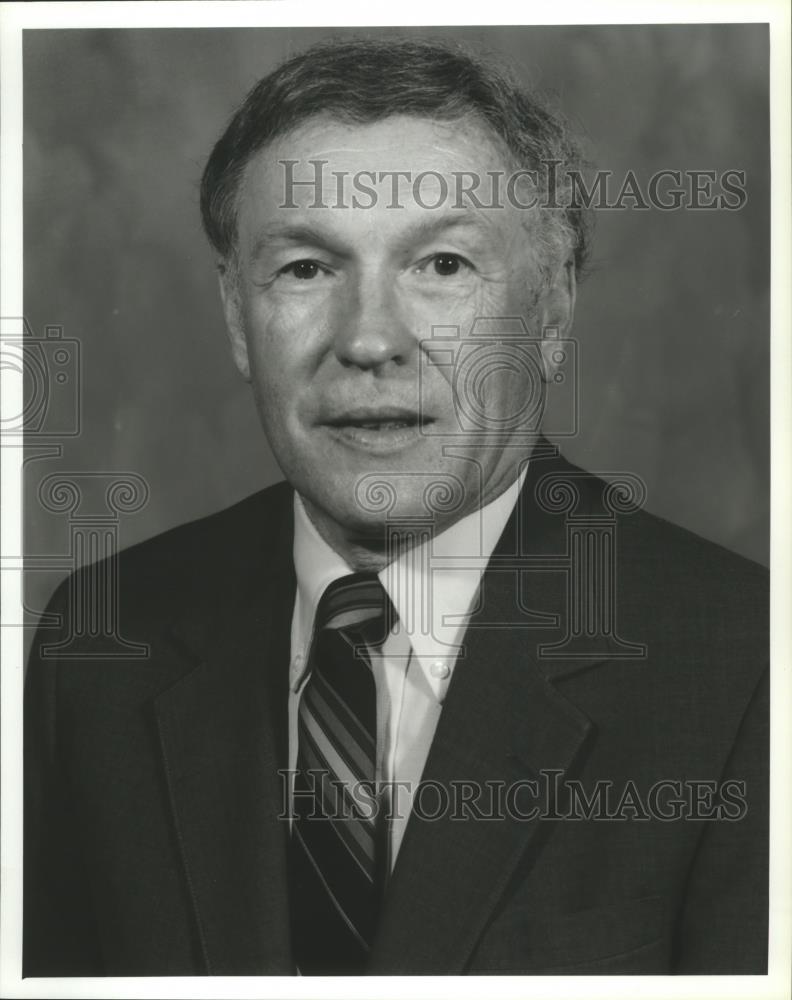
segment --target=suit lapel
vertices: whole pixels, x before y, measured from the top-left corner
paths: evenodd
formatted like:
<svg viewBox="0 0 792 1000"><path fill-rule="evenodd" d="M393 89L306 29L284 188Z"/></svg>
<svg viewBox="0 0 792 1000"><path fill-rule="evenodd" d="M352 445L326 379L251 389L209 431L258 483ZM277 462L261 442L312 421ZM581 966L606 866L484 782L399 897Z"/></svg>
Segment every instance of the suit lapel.
<svg viewBox="0 0 792 1000"><path fill-rule="evenodd" d="M181 648L197 652L194 668L156 699L155 710L171 808L198 929L203 963L209 974L290 974L286 823L278 818L283 798L278 769L285 766L286 716L290 621L294 595L289 526L267 525L280 541L279 552L252 544L248 553L239 553L240 570L234 584L217 597L215 611L197 609L174 630Z"/></svg>
<svg viewBox="0 0 792 1000"><path fill-rule="evenodd" d="M467 628L463 654L457 663L422 779L427 788L423 812L439 807L438 788L448 789L451 804L454 784L483 789L479 804L486 814L491 802L487 789L518 789L523 782L537 780L540 796L516 799L517 809L525 815L533 804L544 805L541 771L565 773L584 756L591 725L587 717L556 690L550 679L606 660L607 649L585 661L540 663L535 652L540 642L559 637L544 630L519 626L539 621L531 612L557 614L563 607L565 581L562 573L543 572L521 573L514 571L514 555L563 553L566 546L564 518L538 509L532 500L539 475L569 468L563 460L533 461L520 500L482 580L480 626ZM434 974L463 972L480 936L506 890L518 864L531 863L531 852L538 853L551 827L545 820L521 818L512 805L498 808L499 818L487 821L455 816L452 807L431 822L411 816L388 891L382 921L369 969L372 974Z"/></svg>

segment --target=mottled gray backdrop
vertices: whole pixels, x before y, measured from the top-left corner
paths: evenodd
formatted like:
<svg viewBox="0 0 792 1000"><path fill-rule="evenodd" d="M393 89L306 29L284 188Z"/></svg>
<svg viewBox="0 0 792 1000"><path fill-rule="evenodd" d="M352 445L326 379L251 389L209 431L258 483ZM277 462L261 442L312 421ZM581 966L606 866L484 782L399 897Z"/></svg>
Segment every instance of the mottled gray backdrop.
<svg viewBox="0 0 792 1000"><path fill-rule="evenodd" d="M42 510L35 493L42 476L58 470L134 471L151 487L147 507L119 522L122 544L131 544L179 523L215 511L281 478L258 427L252 400L229 359L211 259L199 226L198 183L207 152L245 91L281 59L322 38L347 35L347 29L187 29L24 32L25 314L37 334L53 323L82 345L82 434L64 443L63 458L28 463L26 547L33 554L66 554L70 545L67 519ZM768 40L766 26L701 26L440 28L399 29L403 33L473 42L512 60L527 79L551 92L588 138L590 158L619 177L631 168L645 180L658 169L739 169L747 172L748 204L740 211L599 211L592 273L580 290L574 334L581 344L582 428L563 448L569 458L596 471L633 471L648 483L648 509L756 560L768 559L769 399L769 203ZM34 613L64 569L29 573L27 602ZM356 34L384 36L398 29L359 29Z"/></svg>

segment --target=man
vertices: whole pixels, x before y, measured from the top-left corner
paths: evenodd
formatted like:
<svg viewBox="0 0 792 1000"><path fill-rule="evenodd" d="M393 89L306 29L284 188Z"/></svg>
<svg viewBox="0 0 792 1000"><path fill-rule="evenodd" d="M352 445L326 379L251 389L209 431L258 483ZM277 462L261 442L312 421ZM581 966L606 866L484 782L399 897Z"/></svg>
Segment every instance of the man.
<svg viewBox="0 0 792 1000"><path fill-rule="evenodd" d="M561 121L497 70L436 44L353 42L322 46L290 60L254 88L209 157L202 188L204 224L216 254L233 359L252 385L265 433L288 482L125 552L119 562L123 630L151 648L146 661L105 660L86 636L65 658L48 632L36 642L27 684L25 955L26 975L763 973L767 966L767 614L765 573L737 556L638 510L641 485L632 477L610 485L567 464L539 433L548 387L567 377L576 276L586 258L586 223L563 185L577 153ZM59 590L51 605L68 631L75 599L91 598L97 570L88 568Z"/></svg>

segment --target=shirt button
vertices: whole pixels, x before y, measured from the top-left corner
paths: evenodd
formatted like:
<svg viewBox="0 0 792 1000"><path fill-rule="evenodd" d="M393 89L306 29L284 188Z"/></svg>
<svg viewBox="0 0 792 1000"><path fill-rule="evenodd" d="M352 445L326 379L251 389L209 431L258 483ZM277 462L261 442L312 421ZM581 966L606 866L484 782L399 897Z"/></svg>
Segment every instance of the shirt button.
<svg viewBox="0 0 792 1000"><path fill-rule="evenodd" d="M433 678L444 680L448 678L450 671L448 664L442 660L435 660L430 667L430 672Z"/></svg>

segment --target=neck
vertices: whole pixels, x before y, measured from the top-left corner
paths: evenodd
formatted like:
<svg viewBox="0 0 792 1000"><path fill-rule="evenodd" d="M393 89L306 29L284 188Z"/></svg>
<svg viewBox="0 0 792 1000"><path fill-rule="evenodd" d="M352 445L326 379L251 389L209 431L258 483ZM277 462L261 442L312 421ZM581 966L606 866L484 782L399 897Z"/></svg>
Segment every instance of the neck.
<svg viewBox="0 0 792 1000"><path fill-rule="evenodd" d="M328 545L335 550L354 571L378 573L395 558L394 541L398 551L403 551L415 543L414 535L402 540L392 533L388 534L383 529L382 533L359 535L352 534L326 515L306 498L302 497L304 508L317 532Z"/></svg>

